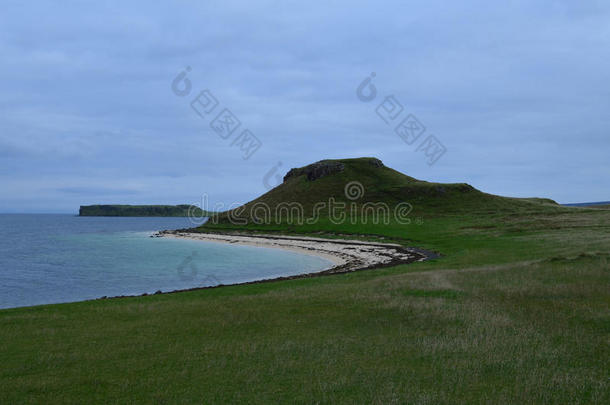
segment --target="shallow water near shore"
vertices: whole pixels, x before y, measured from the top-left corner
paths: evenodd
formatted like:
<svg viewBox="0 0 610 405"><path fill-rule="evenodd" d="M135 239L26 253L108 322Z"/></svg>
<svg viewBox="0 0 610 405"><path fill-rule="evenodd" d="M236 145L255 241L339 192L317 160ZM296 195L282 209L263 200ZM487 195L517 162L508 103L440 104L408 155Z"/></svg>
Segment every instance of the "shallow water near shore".
<svg viewBox="0 0 610 405"><path fill-rule="evenodd" d="M167 238L149 238L157 230L192 227L187 218L80 217L72 215L30 214L0 214L0 308L78 301L106 296L129 295L216 285L237 283L319 271L332 266L331 262L322 258L283 250Z"/></svg>

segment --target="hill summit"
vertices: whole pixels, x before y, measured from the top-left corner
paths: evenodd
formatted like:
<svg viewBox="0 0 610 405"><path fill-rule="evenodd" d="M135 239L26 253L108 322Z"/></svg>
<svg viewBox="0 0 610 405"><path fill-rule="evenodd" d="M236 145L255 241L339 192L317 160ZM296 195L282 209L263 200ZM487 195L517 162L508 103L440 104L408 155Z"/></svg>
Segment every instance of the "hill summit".
<svg viewBox="0 0 610 405"><path fill-rule="evenodd" d="M312 181L334 173L342 172L345 168L345 163L339 160L322 160L301 168L294 168L289 171L284 178L284 182L293 177L297 177L303 175L307 175L307 180ZM383 163L379 159L373 158L362 158L374 167L384 167Z"/></svg>

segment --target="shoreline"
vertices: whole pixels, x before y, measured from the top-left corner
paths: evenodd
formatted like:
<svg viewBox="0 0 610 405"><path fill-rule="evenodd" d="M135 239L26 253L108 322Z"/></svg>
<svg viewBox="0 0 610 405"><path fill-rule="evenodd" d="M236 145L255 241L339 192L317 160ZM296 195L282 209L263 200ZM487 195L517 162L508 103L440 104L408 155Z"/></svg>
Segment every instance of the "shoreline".
<svg viewBox="0 0 610 405"><path fill-rule="evenodd" d="M249 246L280 249L321 257L333 262L334 266L314 272L234 283L203 286L167 291L158 291L152 294L146 293L135 295L106 296L95 299L100 300L170 294L232 286L246 285L318 277L393 266L428 260L440 257L438 253L416 248L409 248L393 243L384 243L345 239L331 239L302 236L268 235L270 234L251 235L220 233L202 233L186 232L179 230L164 230L151 235L150 237L163 237L194 240L206 242L245 245Z"/></svg>
<svg viewBox="0 0 610 405"><path fill-rule="evenodd" d="M180 230L164 230L150 236L181 239L198 240L204 242L234 244L266 248L282 249L298 253L321 257L332 262L333 266L314 272L227 284L222 284L161 292L154 294L164 294L228 286L243 285L337 274L384 267L423 261L440 257L437 253L417 248L410 248L394 243L385 243L346 239L332 239L303 236L272 235L268 234L250 235L222 233L203 233L187 232Z"/></svg>

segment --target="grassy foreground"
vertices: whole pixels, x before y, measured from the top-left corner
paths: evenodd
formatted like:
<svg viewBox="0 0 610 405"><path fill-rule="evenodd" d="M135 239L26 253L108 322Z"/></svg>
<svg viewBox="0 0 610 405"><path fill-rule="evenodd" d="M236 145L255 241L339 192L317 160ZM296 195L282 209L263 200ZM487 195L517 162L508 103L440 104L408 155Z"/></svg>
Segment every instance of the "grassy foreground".
<svg viewBox="0 0 610 405"><path fill-rule="evenodd" d="M253 231L312 234L333 237L349 234L365 239L380 238L439 251L444 257L433 261L324 277L210 289L182 293L13 309L0 311L0 404L46 403L191 403L456 404L509 403L610 404L610 209L564 208L545 200L508 199L482 193L465 185L439 185L402 177L386 168L367 169L369 163L358 161L340 173L310 182L296 177L261 198L270 204L297 196L299 202L341 193L345 182L358 175L370 196L392 202L409 195L415 203L412 224L334 224L324 218L312 225L247 225ZM205 226L201 231L233 229L231 225L223 221Z"/></svg>
<svg viewBox="0 0 610 405"><path fill-rule="evenodd" d="M597 209L566 209L554 214L505 215L471 218L457 216L426 220L420 225L387 226L389 238L409 234L413 242L442 251L446 256L438 261L326 277L204 290L177 294L0 310L0 403L429 403L609 403L610 273L608 255L610 244L610 210ZM382 227L370 233L384 234Z"/></svg>

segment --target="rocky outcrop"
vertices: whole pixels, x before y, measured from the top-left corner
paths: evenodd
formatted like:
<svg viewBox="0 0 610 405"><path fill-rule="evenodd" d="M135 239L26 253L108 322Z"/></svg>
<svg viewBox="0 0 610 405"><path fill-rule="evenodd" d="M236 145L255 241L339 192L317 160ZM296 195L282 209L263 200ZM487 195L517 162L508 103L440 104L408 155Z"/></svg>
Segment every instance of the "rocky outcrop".
<svg viewBox="0 0 610 405"><path fill-rule="evenodd" d="M381 160L380 160L376 158L369 158L368 161L372 166L380 168L380 167L384 167L384 165Z"/></svg>
<svg viewBox="0 0 610 405"><path fill-rule="evenodd" d="M284 177L284 182L291 178L298 177L302 175L306 175L308 181L314 181L323 177L336 173L341 172L345 169L345 165L343 162L335 160L322 160L304 167L291 169ZM357 160L365 161L372 166L378 168L384 167L382 161L376 158L362 158Z"/></svg>
<svg viewBox="0 0 610 405"><path fill-rule="evenodd" d="M336 173L343 171L345 169L345 165L341 162L326 160L320 161L301 168L292 168L284 177L284 182L293 177L297 177L303 175L307 175L307 180L312 181Z"/></svg>

